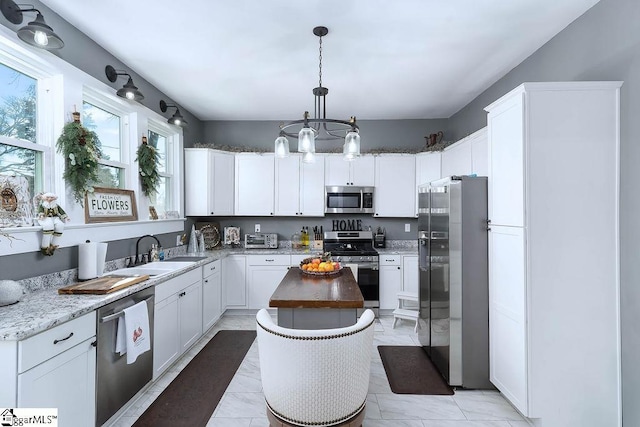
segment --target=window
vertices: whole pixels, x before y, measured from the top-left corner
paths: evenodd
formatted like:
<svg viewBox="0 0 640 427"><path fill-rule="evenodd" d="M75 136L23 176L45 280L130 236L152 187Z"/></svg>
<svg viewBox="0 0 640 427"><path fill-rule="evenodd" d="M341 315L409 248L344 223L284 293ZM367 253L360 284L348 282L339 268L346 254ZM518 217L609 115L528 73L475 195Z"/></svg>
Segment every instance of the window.
<svg viewBox="0 0 640 427"><path fill-rule="evenodd" d="M166 136L166 131L164 132L151 123L148 133L148 143L156 148L159 157L158 166L158 170L160 178L156 193L150 198L151 205L155 207L156 211L161 214L173 209L173 193L172 189L173 183L173 163L174 155L173 144L174 136Z"/></svg>
<svg viewBox="0 0 640 427"><path fill-rule="evenodd" d="M0 63L0 175L15 176L22 176L26 178L29 184L29 191L32 198L43 186L43 169L44 155L49 151L47 147L37 144L37 128L38 80L12 68Z"/></svg>
<svg viewBox="0 0 640 427"><path fill-rule="evenodd" d="M127 166L124 160L123 155L122 120L120 116L95 105L98 102L92 103L84 101L82 112L82 123L88 129L93 131L97 134L100 141L102 157L99 161L97 186L113 188L125 188L126 182L125 175Z"/></svg>

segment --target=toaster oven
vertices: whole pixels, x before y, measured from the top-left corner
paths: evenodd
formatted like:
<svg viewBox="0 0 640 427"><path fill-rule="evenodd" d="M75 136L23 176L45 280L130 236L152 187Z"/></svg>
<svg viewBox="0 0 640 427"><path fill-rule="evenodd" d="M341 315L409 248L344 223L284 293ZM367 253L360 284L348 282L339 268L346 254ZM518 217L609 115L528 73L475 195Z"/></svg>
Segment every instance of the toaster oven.
<svg viewBox="0 0 640 427"><path fill-rule="evenodd" d="M257 233L253 234L245 234L245 248L254 249L274 249L278 248L278 239L276 233Z"/></svg>

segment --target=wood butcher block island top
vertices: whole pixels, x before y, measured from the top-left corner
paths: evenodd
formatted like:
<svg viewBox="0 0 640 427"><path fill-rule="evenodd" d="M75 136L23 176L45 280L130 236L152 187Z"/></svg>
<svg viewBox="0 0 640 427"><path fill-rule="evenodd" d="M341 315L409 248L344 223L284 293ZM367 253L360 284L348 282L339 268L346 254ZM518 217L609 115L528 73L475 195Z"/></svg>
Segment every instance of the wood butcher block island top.
<svg viewBox="0 0 640 427"><path fill-rule="evenodd" d="M361 292L350 268L344 266L340 273L328 276L311 276L304 273L297 267L292 267L287 273L273 294L269 303L269 307L286 308L363 308L364 300Z"/></svg>

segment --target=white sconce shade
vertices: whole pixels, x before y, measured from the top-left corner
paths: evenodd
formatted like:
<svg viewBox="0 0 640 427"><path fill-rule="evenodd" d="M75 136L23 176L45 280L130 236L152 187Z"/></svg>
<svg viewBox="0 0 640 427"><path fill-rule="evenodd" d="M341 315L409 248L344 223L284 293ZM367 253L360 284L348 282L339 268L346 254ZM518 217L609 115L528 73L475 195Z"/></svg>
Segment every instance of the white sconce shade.
<svg viewBox="0 0 640 427"><path fill-rule="evenodd" d="M289 156L290 153L289 142L287 138L283 136L279 136L275 141L275 146L274 150L276 157L280 158L284 158Z"/></svg>

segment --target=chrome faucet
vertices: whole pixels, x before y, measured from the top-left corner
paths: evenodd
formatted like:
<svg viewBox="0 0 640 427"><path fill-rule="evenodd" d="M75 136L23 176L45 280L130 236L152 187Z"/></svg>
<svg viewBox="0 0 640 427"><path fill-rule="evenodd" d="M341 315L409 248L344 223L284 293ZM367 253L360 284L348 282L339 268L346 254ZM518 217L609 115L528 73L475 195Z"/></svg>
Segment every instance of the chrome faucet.
<svg viewBox="0 0 640 427"><path fill-rule="evenodd" d="M135 258L132 265L129 265L130 267L146 263L145 258L145 254L142 254L141 258L139 260L139 244L142 239L146 237L150 237L156 240L158 247L162 246L161 245L159 241L156 236L150 235L144 235L137 239L136 245Z"/></svg>

